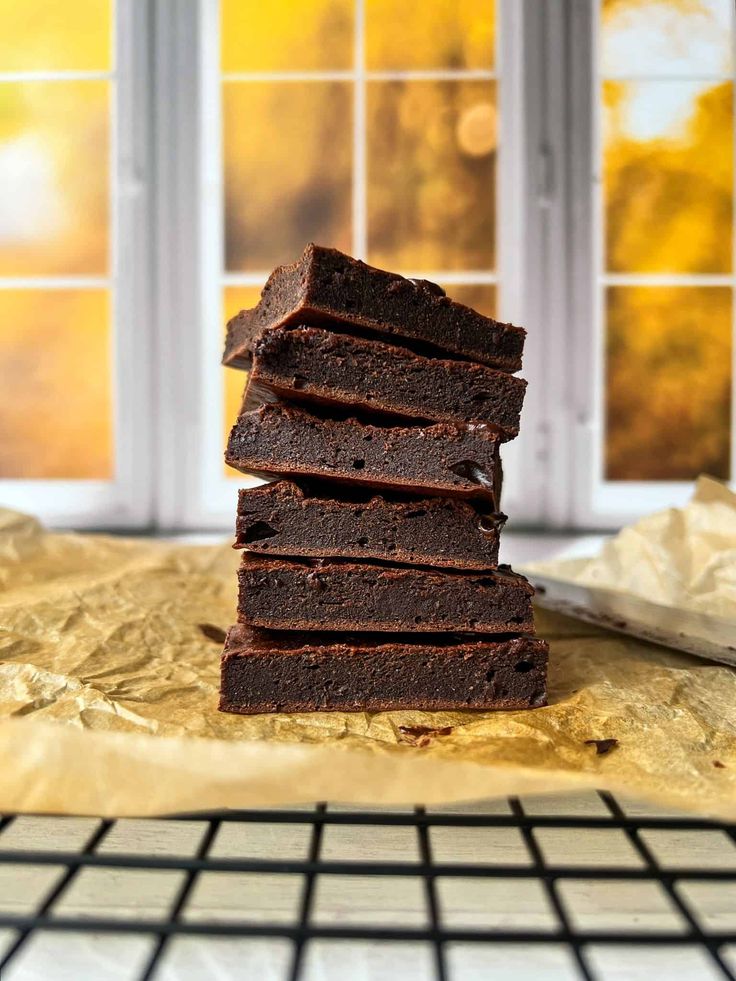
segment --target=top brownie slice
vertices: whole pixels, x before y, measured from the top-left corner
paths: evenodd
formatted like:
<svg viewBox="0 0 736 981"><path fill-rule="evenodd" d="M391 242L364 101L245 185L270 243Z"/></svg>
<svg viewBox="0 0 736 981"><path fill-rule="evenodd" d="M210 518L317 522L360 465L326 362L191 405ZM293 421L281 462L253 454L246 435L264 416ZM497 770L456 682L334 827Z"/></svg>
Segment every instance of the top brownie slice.
<svg viewBox="0 0 736 981"><path fill-rule="evenodd" d="M310 244L296 263L279 267L269 277L258 305L254 310L244 311L229 323L223 363L234 367L248 367L253 336L266 327L289 324L352 326L357 329L414 342L510 372L521 369L525 332L523 328L497 322L446 296L440 287L423 280L410 280L396 274L377 269L333 249Z"/></svg>

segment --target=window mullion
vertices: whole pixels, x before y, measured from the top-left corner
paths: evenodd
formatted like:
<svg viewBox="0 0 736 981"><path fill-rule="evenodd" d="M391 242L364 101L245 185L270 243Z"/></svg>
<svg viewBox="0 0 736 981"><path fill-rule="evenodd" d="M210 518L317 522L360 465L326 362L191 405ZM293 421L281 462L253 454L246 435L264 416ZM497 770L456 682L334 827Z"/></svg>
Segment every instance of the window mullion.
<svg viewBox="0 0 736 981"><path fill-rule="evenodd" d="M518 500L505 500L504 507L520 521L565 528L570 522L570 500L573 477L571 428L573 419L569 292L570 182L568 167L569 129L567 55L569 11L567 0L551 0L543 5L527 0L517 8L523 12L523 102L516 110L523 121L523 151L515 179L524 182L523 211L519 222L520 250L516 270L511 271L511 282L517 281L519 320L529 329L523 373L529 381L518 448L513 443L505 452L519 453Z"/></svg>
<svg viewBox="0 0 736 981"><path fill-rule="evenodd" d="M596 338L597 286L596 282L597 246L594 233L594 189L599 176L592 171L594 139L594 100L596 96L594 80L594 35L595 5L585 0L571 0L569 26L569 143L568 148L569 184L571 191L568 245L570 260L570 345L571 393L573 400L571 471L573 476L570 489L571 525L591 527L589 508L595 461L595 443L598 437L595 428L594 400L597 396L596 375Z"/></svg>
<svg viewBox="0 0 736 981"><path fill-rule="evenodd" d="M126 524L145 526L153 521L153 498L151 456L153 443L151 373L152 357L152 261L150 216L151 198L151 146L149 32L149 3L136 0L118 0L115 33L115 64L118 83L115 124L112 190L116 203L111 233L112 305L114 326L116 474L126 506Z"/></svg>
<svg viewBox="0 0 736 981"><path fill-rule="evenodd" d="M154 137L154 174L157 193L153 217L156 264L154 360L154 408L155 432L153 469L155 492L154 512L156 525L164 530L198 524L196 510L199 501L197 475L201 470L203 420L201 414L203 360L201 323L202 297L200 258L200 220L201 196L207 194L200 180L200 150L203 140L200 124L200 4L195 0L153 0L153 60L152 113L156 123Z"/></svg>

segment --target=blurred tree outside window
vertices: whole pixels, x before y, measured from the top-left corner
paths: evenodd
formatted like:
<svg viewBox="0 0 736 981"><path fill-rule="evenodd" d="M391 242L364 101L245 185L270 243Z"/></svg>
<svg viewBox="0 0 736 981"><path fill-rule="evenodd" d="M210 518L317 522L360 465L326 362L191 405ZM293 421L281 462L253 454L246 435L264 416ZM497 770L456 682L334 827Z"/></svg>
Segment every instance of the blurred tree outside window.
<svg viewBox="0 0 736 981"><path fill-rule="evenodd" d="M110 479L114 472L110 291L110 122L114 83L111 40L113 13L111 0L75 0L71 5L49 0L0 0L0 299L0 478Z"/></svg>
<svg viewBox="0 0 736 981"><path fill-rule="evenodd" d="M726 479L731 473L734 199L733 0L602 0L600 40L603 186L603 265L600 285L605 323L605 477L610 480L693 480L701 471Z"/></svg>

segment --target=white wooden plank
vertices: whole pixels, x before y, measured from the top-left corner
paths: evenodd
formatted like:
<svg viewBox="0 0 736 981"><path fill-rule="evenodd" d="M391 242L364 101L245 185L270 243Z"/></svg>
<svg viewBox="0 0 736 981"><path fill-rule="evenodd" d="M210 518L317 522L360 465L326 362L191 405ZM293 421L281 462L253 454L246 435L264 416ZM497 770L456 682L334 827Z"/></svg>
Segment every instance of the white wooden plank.
<svg viewBox="0 0 736 981"><path fill-rule="evenodd" d="M736 974L736 944L731 944L721 947L719 952L725 964L728 966L732 973Z"/></svg>
<svg viewBox="0 0 736 981"><path fill-rule="evenodd" d="M0 913L16 915L34 914L65 872L64 866L45 866L7 863L9 864L0 864Z"/></svg>
<svg viewBox="0 0 736 981"><path fill-rule="evenodd" d="M736 936L736 882L729 882L688 880L677 882L675 886L677 893L684 901L703 931L723 932L732 931Z"/></svg>
<svg viewBox="0 0 736 981"><path fill-rule="evenodd" d="M400 876L377 876L319 875L316 880L312 919L314 923L325 925L348 924L364 924L400 927L419 927L429 925L424 882L420 877Z"/></svg>
<svg viewBox="0 0 736 981"><path fill-rule="evenodd" d="M534 828L533 834L541 849L546 862L552 865L589 866L610 866L628 868L635 868L643 865L643 861L622 831L618 829L596 828Z"/></svg>
<svg viewBox="0 0 736 981"><path fill-rule="evenodd" d="M258 810L264 810L276 812L303 813L313 814L316 809L316 805L312 802L298 802L286 804L270 805ZM208 534L206 543L213 544L220 544L223 537L219 534Z"/></svg>
<svg viewBox="0 0 736 981"><path fill-rule="evenodd" d="M352 824L348 825L325 825L323 832L320 857L323 860L358 861L387 861L418 862L420 858L417 829L412 826L400 826Z"/></svg>
<svg viewBox="0 0 736 981"><path fill-rule="evenodd" d="M3 981L137 981L152 951L156 938L146 935L127 934L35 931L3 973Z"/></svg>
<svg viewBox="0 0 736 981"><path fill-rule="evenodd" d="M84 847L100 823L97 818L29 816L22 815L15 818L11 824L0 834L0 849L12 851L24 850L43 851L75 852Z"/></svg>
<svg viewBox="0 0 736 981"><path fill-rule="evenodd" d="M296 922L303 883L303 876L294 874L268 873L228 873L206 872L198 875L181 917L186 921L247 922L290 924Z"/></svg>
<svg viewBox="0 0 736 981"><path fill-rule="evenodd" d="M351 813L355 812L374 813L386 813L409 814L414 813L415 809L414 805L408 804L363 804L351 803L331 802L327 804L327 813Z"/></svg>
<svg viewBox="0 0 736 981"><path fill-rule="evenodd" d="M4 957L12 945L16 940L18 936L18 932L9 928L0 928L0 960Z"/></svg>
<svg viewBox="0 0 736 981"><path fill-rule="evenodd" d="M521 834L516 828L468 827L435 826L429 829L429 837L433 861L437 863L469 864L478 865L530 865L532 860L525 845Z"/></svg>
<svg viewBox="0 0 736 981"><path fill-rule="evenodd" d="M449 981L543 981L579 981L580 977L571 951L562 944L536 944L532 945L503 943L498 944L468 943L449 943L446 949Z"/></svg>
<svg viewBox="0 0 736 981"><path fill-rule="evenodd" d="M220 981L242 981L247 978L263 981L286 981L292 956L292 945L290 941L279 938L180 937L173 938L167 946L154 976L155 981L203 981L209 979Z"/></svg>
<svg viewBox="0 0 736 981"><path fill-rule="evenodd" d="M581 932L598 930L634 932L669 931L680 934L687 929L687 924L659 883L634 880L565 879L558 882L557 890L574 929Z"/></svg>
<svg viewBox="0 0 736 981"><path fill-rule="evenodd" d="M451 814L492 815L507 815L512 813L507 798L498 798L472 801L465 801L432 806L426 808L428 814L436 815Z"/></svg>
<svg viewBox="0 0 736 981"><path fill-rule="evenodd" d="M225 822L220 827L208 854L212 857L219 858L303 860L307 858L312 829L308 824L284 824L261 822Z"/></svg>
<svg viewBox="0 0 736 981"><path fill-rule="evenodd" d="M736 847L726 833L718 829L696 830L644 829L639 832L641 838L651 850L659 864L666 869L689 868L736 870Z"/></svg>
<svg viewBox="0 0 736 981"><path fill-rule="evenodd" d="M525 930L530 929L552 931L558 927L558 920L551 907L542 883L536 880L507 878L438 877L435 881L439 903L439 916L442 927L452 929L494 929Z"/></svg>
<svg viewBox="0 0 736 981"><path fill-rule="evenodd" d="M587 791L572 794L560 795L534 795L522 797L521 803L526 814L531 815L590 817L610 817L610 811L597 793Z"/></svg>
<svg viewBox="0 0 736 981"><path fill-rule="evenodd" d="M306 946L304 968L299 981L383 981L394 978L403 981L436 981L434 953L429 943L325 940L314 940Z"/></svg>
<svg viewBox="0 0 736 981"><path fill-rule="evenodd" d="M624 812L629 817L638 818L642 817L651 818L673 818L686 816L684 811L674 808L669 808L656 805L648 801L644 801L624 794L618 793L615 798Z"/></svg>
<svg viewBox="0 0 736 981"><path fill-rule="evenodd" d="M185 880L185 873L177 870L165 870L92 867L81 868L51 909L53 916L89 918L103 917L125 920L133 920L145 918L166 919L178 893Z"/></svg>
<svg viewBox="0 0 736 981"><path fill-rule="evenodd" d="M686 946L637 945L630 947L619 945L601 945L585 947L585 960L592 968L597 981L651 981L655 977L665 978L669 981L722 981L722 974L715 966L703 948Z"/></svg>
<svg viewBox="0 0 736 981"><path fill-rule="evenodd" d="M179 857L194 857L207 827L207 823L202 821L172 821L150 819L118 819L98 846L97 851L106 854L127 854Z"/></svg>

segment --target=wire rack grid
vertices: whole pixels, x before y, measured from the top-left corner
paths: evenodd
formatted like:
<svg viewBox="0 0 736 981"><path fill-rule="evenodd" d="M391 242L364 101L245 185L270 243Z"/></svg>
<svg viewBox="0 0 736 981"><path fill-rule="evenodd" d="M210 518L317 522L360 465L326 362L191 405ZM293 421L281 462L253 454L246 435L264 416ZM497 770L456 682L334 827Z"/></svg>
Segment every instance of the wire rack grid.
<svg viewBox="0 0 736 981"><path fill-rule="evenodd" d="M634 979L661 971L670 978L736 978L736 828L678 815L667 815L600 793L567 798L527 798L443 808L349 809L339 805L187 815L153 821L5 816L0 823L0 978L25 981L38 977L183 981L204 977L318 981L349 977L473 981L477 978Z"/></svg>

